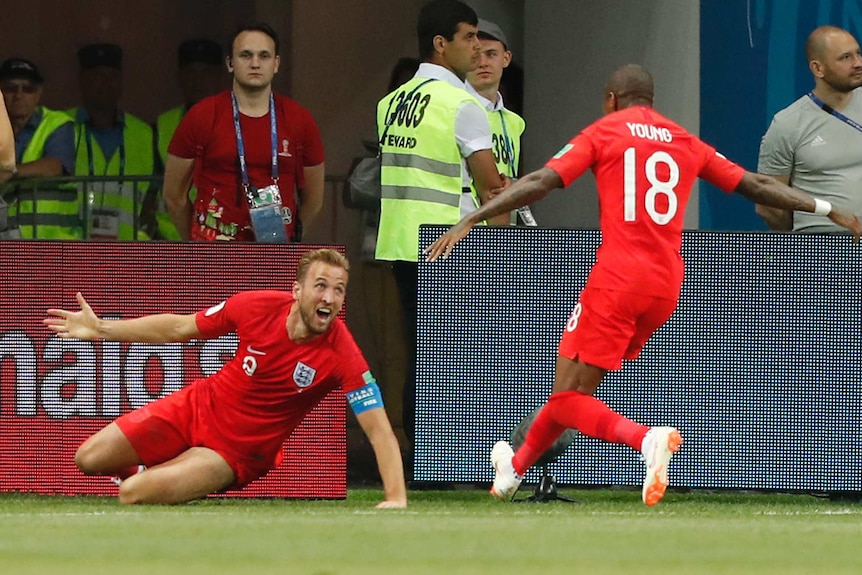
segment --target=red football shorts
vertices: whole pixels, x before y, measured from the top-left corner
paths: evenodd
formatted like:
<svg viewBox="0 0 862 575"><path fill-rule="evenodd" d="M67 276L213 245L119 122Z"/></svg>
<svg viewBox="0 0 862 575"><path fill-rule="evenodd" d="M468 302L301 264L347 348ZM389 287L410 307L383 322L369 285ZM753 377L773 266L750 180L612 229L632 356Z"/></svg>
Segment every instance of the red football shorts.
<svg viewBox="0 0 862 575"><path fill-rule="evenodd" d="M231 487L240 488L262 476L279 463L282 455L281 448L276 454L263 460L254 458L233 448L207 424L207 418L200 408L199 402L203 402L197 387L193 384L122 416L115 421L146 466L153 466L171 460L192 447L206 447L218 453L234 471L235 481Z"/></svg>
<svg viewBox="0 0 862 575"><path fill-rule="evenodd" d="M583 290L563 333L558 350L558 355L609 370L621 369L623 359L631 360L637 358L645 344L652 334L668 320L676 308L677 300L607 289L592 288L588 284Z"/></svg>

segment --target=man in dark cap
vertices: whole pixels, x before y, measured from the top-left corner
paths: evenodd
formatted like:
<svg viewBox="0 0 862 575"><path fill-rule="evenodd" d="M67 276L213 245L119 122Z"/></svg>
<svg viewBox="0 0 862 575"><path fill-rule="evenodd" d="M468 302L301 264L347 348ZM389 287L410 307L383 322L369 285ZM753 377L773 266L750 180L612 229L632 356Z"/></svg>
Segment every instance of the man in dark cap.
<svg viewBox="0 0 862 575"><path fill-rule="evenodd" d="M71 118L63 112L50 110L40 105L45 80L34 62L21 58L11 58L0 64L0 83L14 134L16 167L13 177L20 181L11 194L6 194L6 200L10 205L8 213L10 227L19 229L22 238L67 239L80 239L82 234L77 193L73 190L58 188L56 184L44 184L25 180L33 178L47 178L72 174L74 170L74 132Z"/></svg>
<svg viewBox="0 0 862 575"><path fill-rule="evenodd" d="M152 176L154 171L154 145L152 129L147 123L120 108L119 103L122 92L122 49L114 44L91 44L82 47L78 53L80 71L79 77L82 105L70 111L75 121L76 163L75 173L79 176L115 176L117 181L92 183L88 185L89 237L105 239L150 239L145 229L153 223L147 220L141 209L150 183L123 181L123 176Z"/></svg>
<svg viewBox="0 0 862 575"><path fill-rule="evenodd" d="M187 40L181 43L178 49L178 82L183 95L183 105L167 110L158 116L155 126L155 133L159 164L158 171L163 172L169 143L185 113L195 104L204 98L215 94L227 87L227 77L223 52L221 45L213 40L201 38ZM159 239L180 240L180 236L160 200L160 206L156 215ZM189 192L191 202L196 196L196 188L191 188Z"/></svg>

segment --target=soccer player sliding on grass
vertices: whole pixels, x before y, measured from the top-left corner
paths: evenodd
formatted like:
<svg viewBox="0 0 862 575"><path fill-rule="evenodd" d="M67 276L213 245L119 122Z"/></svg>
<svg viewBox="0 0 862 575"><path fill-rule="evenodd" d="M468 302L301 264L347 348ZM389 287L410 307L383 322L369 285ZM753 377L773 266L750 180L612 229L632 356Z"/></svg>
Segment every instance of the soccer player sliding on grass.
<svg viewBox="0 0 862 575"><path fill-rule="evenodd" d="M381 394L364 358L345 324L337 316L345 300L349 266L347 258L328 248L307 252L300 261L292 292L270 290L242 292L208 309L189 315L162 314L117 321L99 319L79 292L80 312L50 309L44 324L61 338L131 342L166 343L218 337L235 331L239 339L236 355L215 374L121 417L89 438L78 448L74 463L87 475L113 475L120 478L120 503L182 503L230 488L239 488L266 474L282 460L282 443L309 411L336 387L341 386L375 452L386 498L377 508L403 508L408 504L400 448L384 409Z"/></svg>
<svg viewBox="0 0 862 575"><path fill-rule="evenodd" d="M428 261L449 257L454 245L479 221L536 202L555 188L566 187L590 168L594 172L599 200L602 237L595 264L566 325L559 345L553 389L516 454L505 440L496 443L490 456L496 473L491 493L502 500L511 500L525 473L568 427L579 430L584 435L626 445L642 453L647 465L641 496L646 506L658 504L667 489L668 463L683 441L679 430L672 427L647 427L616 413L594 396L607 371L621 369L622 359L635 359L650 336L669 319L677 305L684 271L680 252L684 214L694 180L699 176L726 192L736 192L755 203L821 215L850 230L858 241L862 225L855 215L765 176L748 172L652 108L654 91L652 77L639 65L627 65L614 72L607 82L602 100L605 116L579 133L540 169L519 180L450 229L425 250Z"/></svg>

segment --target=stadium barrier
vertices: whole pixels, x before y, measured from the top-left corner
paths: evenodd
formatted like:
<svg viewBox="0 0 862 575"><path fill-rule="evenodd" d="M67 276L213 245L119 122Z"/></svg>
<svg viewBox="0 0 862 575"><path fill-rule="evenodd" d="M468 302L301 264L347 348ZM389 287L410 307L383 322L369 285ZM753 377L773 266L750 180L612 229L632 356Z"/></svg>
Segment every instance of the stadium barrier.
<svg viewBox="0 0 862 575"><path fill-rule="evenodd" d="M142 222L140 209L147 201L148 193L153 193L145 211L153 212L161 203L159 196L163 181L163 176L126 176L73 176L19 179L0 184L0 239L22 239L17 224L32 226L34 237L40 237L39 228L46 220L38 215L38 206L40 201L66 197L64 201L76 201L79 208L76 236L81 239L90 239L93 232L93 210L98 209L103 192L124 189L134 208L132 225L135 239L150 239L147 233L153 232L156 226L153 213L145 213ZM338 237L341 224L338 207L346 176L329 174L325 178L326 187L323 211L314 225L326 230L326 236L331 238ZM15 203L22 201L37 206L35 215L31 213L23 213L13 218L7 218L8 211L18 212ZM68 194L75 194L71 199Z"/></svg>
<svg viewBox="0 0 862 575"><path fill-rule="evenodd" d="M116 495L116 486L105 477L86 477L74 467L73 457L79 443L122 413L167 394L200 377L215 372L237 347L234 334L214 340L165 345L128 344L59 339L41 324L47 308L76 308L75 293L80 290L100 317L127 318L161 312L194 313L245 289L291 289L298 261L305 251L324 246L221 243L133 242L0 241L0 278L5 292L0 301L0 490L56 494ZM338 498L346 497L346 407L343 393L336 389L315 408L284 445L284 462L262 479L226 495L248 497ZM344 252L343 246L329 246Z"/></svg>
<svg viewBox="0 0 862 575"><path fill-rule="evenodd" d="M646 425L678 425L685 441L670 467L671 486L846 493L862 491L862 262L862 248L845 235L685 232L682 250L687 273L677 311L647 344L640 358L609 374L597 394L614 409ZM449 260L419 265L418 378L414 480L419 481L480 483L494 479L488 455L495 440L508 439L515 426L546 399L551 390L558 340L590 270L601 235L597 231L524 228L477 228L457 246ZM587 486L638 486L643 479L643 465L634 450L579 436L549 470L560 484ZM419 245L428 246L446 228L422 226ZM526 479L534 484L541 474L533 468Z"/></svg>

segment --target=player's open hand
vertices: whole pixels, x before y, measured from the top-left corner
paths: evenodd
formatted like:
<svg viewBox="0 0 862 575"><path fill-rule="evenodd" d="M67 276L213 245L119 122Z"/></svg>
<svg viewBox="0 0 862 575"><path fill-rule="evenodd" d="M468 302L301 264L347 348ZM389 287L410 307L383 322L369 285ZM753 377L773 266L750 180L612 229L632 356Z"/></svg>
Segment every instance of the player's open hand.
<svg viewBox="0 0 862 575"><path fill-rule="evenodd" d="M448 258L455 244L466 236L472 227L472 224L468 223L463 221L453 226L430 245L423 252L426 256L426 261L431 262L437 260L440 256L444 259Z"/></svg>
<svg viewBox="0 0 862 575"><path fill-rule="evenodd" d="M832 221L836 224L841 226L851 231L854 235L854 242L859 242L860 234L862 234L862 223L855 215L844 209L835 207L834 206L828 217Z"/></svg>
<svg viewBox="0 0 862 575"><path fill-rule="evenodd" d="M74 312L58 309L47 309L47 316L42 323L62 338L73 338L85 340L90 340L99 338L98 332L99 320L80 292L77 292L76 298L80 306L80 311Z"/></svg>
<svg viewBox="0 0 862 575"><path fill-rule="evenodd" d="M407 501L403 500L391 501L387 500L380 503L376 505L376 509L401 509L407 507Z"/></svg>

